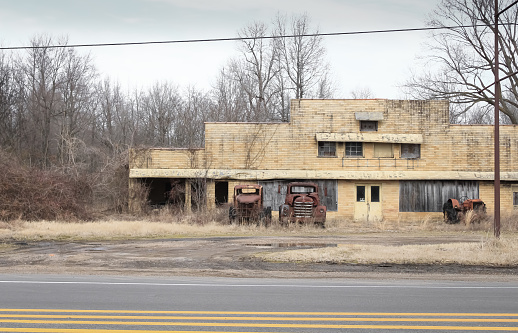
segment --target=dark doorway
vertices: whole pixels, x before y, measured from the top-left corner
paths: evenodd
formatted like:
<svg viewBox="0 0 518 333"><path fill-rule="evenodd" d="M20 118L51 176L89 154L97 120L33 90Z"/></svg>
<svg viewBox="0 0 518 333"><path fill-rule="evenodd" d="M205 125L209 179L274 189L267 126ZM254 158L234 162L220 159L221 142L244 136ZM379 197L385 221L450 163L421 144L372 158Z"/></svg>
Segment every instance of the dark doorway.
<svg viewBox="0 0 518 333"><path fill-rule="evenodd" d="M219 206L224 204L228 202L228 182L224 181L219 181L221 182L215 182L215 202L216 206Z"/></svg>
<svg viewBox="0 0 518 333"><path fill-rule="evenodd" d="M185 179L153 178L145 178L141 180L149 190L148 199L149 204L154 207L158 206L171 205L176 206L179 208L183 208L185 200Z"/></svg>

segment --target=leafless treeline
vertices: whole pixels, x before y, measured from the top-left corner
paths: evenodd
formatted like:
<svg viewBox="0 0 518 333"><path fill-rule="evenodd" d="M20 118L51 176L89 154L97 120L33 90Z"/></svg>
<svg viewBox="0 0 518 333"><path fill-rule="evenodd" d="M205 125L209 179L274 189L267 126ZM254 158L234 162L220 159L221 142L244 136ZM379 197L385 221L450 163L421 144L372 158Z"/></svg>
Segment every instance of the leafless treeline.
<svg viewBox="0 0 518 333"><path fill-rule="evenodd" d="M289 18L279 15L270 26L263 23L254 23L238 32L241 37L253 37L240 42L239 55L222 68L211 91L201 91L193 87L179 87L173 82L158 82L145 90L128 92L123 90L118 82L114 82L98 73L90 56L79 53L76 49L64 47L49 47L53 45L67 45L67 40L41 35L32 39L30 48L23 53L0 53L0 143L3 148L13 152L32 165L47 168L54 166L74 166L85 164L94 169L105 156L124 151L130 146L203 147L203 122L208 121L285 121L289 119L289 99L295 97L330 97L331 90L321 37L300 37L269 39L256 39L252 38L276 35L300 35L312 33L307 16Z"/></svg>
<svg viewBox="0 0 518 333"><path fill-rule="evenodd" d="M278 14L271 25L256 22L239 31L239 35L246 38L238 44L239 53L222 68L211 91L202 91L194 87L180 87L172 81L158 82L144 90L125 91L118 82L114 82L97 71L91 57L67 45L67 39L44 35L34 37L25 51L0 52L0 147L3 152L0 157L15 156L26 166L46 170L54 170L71 175L91 175L92 193L98 193L97 200L106 202L110 185L113 190L110 200L120 205L122 189L127 187L127 176L115 177L125 168L128 148L138 146L177 147L202 147L204 139L204 122L213 121L246 122L285 121L289 120L289 99L296 97L331 97L331 87L328 68L324 59L325 51L320 37L299 36L317 32L312 30L307 16L287 17ZM273 35L292 35L297 37L256 39Z"/></svg>

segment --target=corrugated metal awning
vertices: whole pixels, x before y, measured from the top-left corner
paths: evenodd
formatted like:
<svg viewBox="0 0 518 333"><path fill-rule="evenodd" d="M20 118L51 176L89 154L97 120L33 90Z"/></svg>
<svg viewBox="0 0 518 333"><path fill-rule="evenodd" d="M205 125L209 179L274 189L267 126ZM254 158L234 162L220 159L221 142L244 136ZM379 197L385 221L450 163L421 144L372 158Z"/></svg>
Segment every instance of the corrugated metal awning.
<svg viewBox="0 0 518 333"><path fill-rule="evenodd" d="M420 134L392 134L370 133L316 133L316 141L341 142L366 142L389 143L400 143L419 144L423 143L423 136Z"/></svg>

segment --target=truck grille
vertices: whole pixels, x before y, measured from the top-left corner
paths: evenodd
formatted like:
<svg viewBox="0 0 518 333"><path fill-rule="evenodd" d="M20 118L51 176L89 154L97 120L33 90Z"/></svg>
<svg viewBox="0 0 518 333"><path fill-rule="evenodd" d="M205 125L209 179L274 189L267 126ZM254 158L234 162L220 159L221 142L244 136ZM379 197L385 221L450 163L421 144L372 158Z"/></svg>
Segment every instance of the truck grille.
<svg viewBox="0 0 518 333"><path fill-rule="evenodd" d="M298 217L302 218L307 217L312 217L313 206L313 202L295 202L294 205L294 217Z"/></svg>

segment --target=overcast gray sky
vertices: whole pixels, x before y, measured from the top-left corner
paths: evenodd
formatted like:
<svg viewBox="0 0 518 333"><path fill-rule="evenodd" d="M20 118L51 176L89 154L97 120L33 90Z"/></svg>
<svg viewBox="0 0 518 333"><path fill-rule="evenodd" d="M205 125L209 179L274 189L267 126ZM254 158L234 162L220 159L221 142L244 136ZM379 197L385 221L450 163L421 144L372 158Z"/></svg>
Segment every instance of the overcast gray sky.
<svg viewBox="0 0 518 333"><path fill-rule="evenodd" d="M253 21L271 22L278 12L297 15L307 13L313 24L323 33L424 27L427 16L440 0L198 0L0 0L0 46L27 46L31 38L43 33L55 37L68 36L69 44L79 44L222 38L237 37L237 31ZM155 82L167 80L183 87L190 85L203 89L209 89L219 71L236 52L236 42L197 43L81 48L80 53L89 52L101 74L110 77L129 89L149 86ZM348 98L353 89L368 87L377 98L403 98L396 85L407 77L416 57L421 51L427 35L424 31L386 34L325 37L327 59L331 66L333 78L338 83L337 98Z"/></svg>

